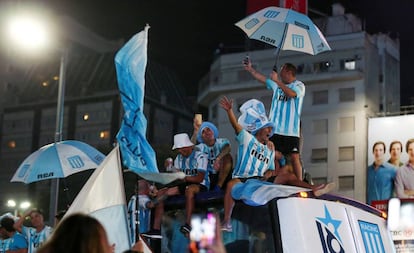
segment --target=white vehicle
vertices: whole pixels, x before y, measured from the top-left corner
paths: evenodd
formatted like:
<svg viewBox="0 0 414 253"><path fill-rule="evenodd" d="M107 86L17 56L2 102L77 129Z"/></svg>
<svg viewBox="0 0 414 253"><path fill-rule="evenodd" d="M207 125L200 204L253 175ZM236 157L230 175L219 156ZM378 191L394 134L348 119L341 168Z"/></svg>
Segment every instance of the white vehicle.
<svg viewBox="0 0 414 253"><path fill-rule="evenodd" d="M243 193L236 196L254 205L262 205L253 207L241 204L234 209L233 216L235 220L247 225L249 229L249 252L282 252L286 253L295 252L307 252L311 253L320 252L326 253L347 252L356 252L383 253L396 252L382 212L359 202L341 197L327 194L317 198L307 189L272 184L248 183L241 186ZM253 193L249 194L249 190L254 189Z"/></svg>
<svg viewBox="0 0 414 253"><path fill-rule="evenodd" d="M364 253L391 253L396 251L391 236L388 230L384 213L365 204L346 198L329 194L316 197L307 189L289 186L272 184L255 180L249 180L245 183L236 185L232 192L237 201L232 214L232 232L222 232L223 239L228 253L256 252L277 253L346 253L355 252ZM173 229L171 235L163 241L172 246L171 252L178 252L174 245L185 245L185 238L173 233L180 233L177 229Z"/></svg>

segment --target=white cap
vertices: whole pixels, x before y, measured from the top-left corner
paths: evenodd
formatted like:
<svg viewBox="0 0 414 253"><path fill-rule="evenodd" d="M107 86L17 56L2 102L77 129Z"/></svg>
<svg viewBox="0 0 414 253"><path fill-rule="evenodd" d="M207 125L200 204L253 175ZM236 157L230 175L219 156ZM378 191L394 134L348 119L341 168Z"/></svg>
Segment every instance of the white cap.
<svg viewBox="0 0 414 253"><path fill-rule="evenodd" d="M191 141L188 135L189 134L183 133L179 134L176 134L174 137L174 144L172 148L172 150L179 148L194 146L194 145Z"/></svg>

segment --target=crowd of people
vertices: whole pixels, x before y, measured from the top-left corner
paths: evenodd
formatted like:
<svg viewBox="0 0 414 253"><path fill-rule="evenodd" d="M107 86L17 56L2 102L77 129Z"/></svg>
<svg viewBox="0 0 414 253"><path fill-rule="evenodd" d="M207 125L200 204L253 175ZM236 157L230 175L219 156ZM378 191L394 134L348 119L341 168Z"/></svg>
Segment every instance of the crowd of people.
<svg viewBox="0 0 414 253"><path fill-rule="evenodd" d="M300 159L300 118L305 90L304 84L296 78L296 67L289 63L283 64L279 71L275 66L268 78L253 68L250 59L243 61L244 69L274 93L268 117L266 114L265 104L256 99L245 101L239 108L241 116L237 119L233 110L233 100L224 96L219 100L219 106L227 113L228 119L235 132L235 137L238 143L236 155L237 159L233 160L229 137L219 137L219 130L212 122L206 121L202 122L195 117L193 123L194 130L191 139L187 133L180 133L175 135L172 149L178 152L175 159L167 158L165 162L166 171L170 172L179 171L184 172L186 176L177 185L159 190L157 196L164 196L181 195L185 196L185 220L179 230L187 237L191 231L191 216L194 209L195 195L201 192L211 191L224 193L224 217L221 226L221 231L232 231L231 216L234 200L230 192L236 184L243 183L250 179L259 179L276 183L308 188L317 196L324 194L334 189L335 183L312 185L302 180L302 165ZM164 207L163 201L157 201L154 210L153 224L149 231L140 231L143 235L154 238L161 238L160 222ZM142 210L148 210L147 204L141 205ZM145 203L151 203L151 199L147 199Z"/></svg>
<svg viewBox="0 0 414 253"><path fill-rule="evenodd" d="M167 172L183 171L185 177L159 189L153 184L142 179L138 180L136 192L129 202L130 213L137 209L141 210L139 219L147 222L141 222L139 233L154 238L160 238L161 221L164 211L164 200L170 196L181 195L185 196L185 218L180 230L187 238L191 230L191 219L194 208L196 194L209 191L218 192L224 194L224 218L219 227L222 231L232 231L231 216L234 200L231 193L233 187L250 179L259 179L279 184L284 184L308 188L317 196L327 193L335 187L334 183L312 185L302 180L302 165L300 159L300 117L305 90L304 84L296 78L296 67L289 63L283 64L279 71L275 66L268 78L253 68L250 60L243 61L245 70L274 93L268 117L264 105L260 100L252 99L244 102L239 109L241 116L237 119L233 110L233 100L224 96L219 100L219 106L226 112L229 121L235 132L235 137L238 142L236 160L232 158L229 138L219 137L219 130L212 122L195 119L193 123L194 130L191 139L187 133L175 134L172 149L177 151L176 159L166 158L164 167ZM1 233L2 239L15 238L7 247L8 252L48 253L55 252L112 252L113 246L109 245L104 229L97 220L86 215L73 215L64 219L52 234L52 228L44 224L43 215L40 210L29 210L18 219L2 218ZM25 217L30 217L32 227L24 226ZM148 216L154 215L152 224L148 223ZM223 250L222 245L217 245L218 249Z"/></svg>
<svg viewBox="0 0 414 253"><path fill-rule="evenodd" d="M31 209L22 214L20 217L16 217L9 213L4 214L0 218L0 253L63 253L67 252L90 253L113 253L115 245L109 243L106 232L102 224L96 219L86 214L76 213L68 216L60 222L60 220L63 216L65 212L59 212L56 216L56 227L53 229L44 223L43 213L38 209ZM143 242L139 241L132 246L131 250L125 251L131 253L143 253ZM22 224L30 221L30 227Z"/></svg>
<svg viewBox="0 0 414 253"><path fill-rule="evenodd" d="M405 149L408 155L408 160L404 163L400 158L403 151L403 145L401 141L394 141L390 143L389 149L390 157L388 161L384 158L387 150L386 145L383 141L378 141L374 143L372 149L374 161L367 169L367 203L371 205L375 201L380 201L387 200L393 197L404 198L414 198L414 139L408 139L405 145Z"/></svg>

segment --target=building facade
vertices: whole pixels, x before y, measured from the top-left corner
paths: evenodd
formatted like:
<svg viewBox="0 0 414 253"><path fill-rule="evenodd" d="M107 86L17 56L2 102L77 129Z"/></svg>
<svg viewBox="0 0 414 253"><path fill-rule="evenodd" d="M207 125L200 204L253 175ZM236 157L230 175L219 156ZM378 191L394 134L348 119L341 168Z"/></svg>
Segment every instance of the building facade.
<svg viewBox="0 0 414 253"><path fill-rule="evenodd" d="M34 205L48 211L50 180L41 181L27 185L20 183L11 183L10 180L18 167L26 157L44 145L54 142L56 127L56 105L59 76L59 54L51 54L44 60L17 55L13 50L1 50L0 55L0 90L2 99L0 105L0 211L4 211L7 199L24 200L29 199ZM64 20L73 37L70 47L66 75L66 87L63 118L63 140L73 139L85 142L106 154L112 149L123 117L123 111L117 84L114 60L117 51L124 42L109 42L88 30L66 16ZM148 58L145 89L144 110L148 123L147 132L147 139L157 153L158 165L162 165L165 158L173 155L171 150L173 135L178 132L192 132L192 107L175 73ZM61 181L59 203L59 208L65 208L73 199L92 171L78 173ZM128 196L133 193L136 176L128 172L133 180L126 181L126 191ZM81 32L81 38L77 38L79 29Z"/></svg>

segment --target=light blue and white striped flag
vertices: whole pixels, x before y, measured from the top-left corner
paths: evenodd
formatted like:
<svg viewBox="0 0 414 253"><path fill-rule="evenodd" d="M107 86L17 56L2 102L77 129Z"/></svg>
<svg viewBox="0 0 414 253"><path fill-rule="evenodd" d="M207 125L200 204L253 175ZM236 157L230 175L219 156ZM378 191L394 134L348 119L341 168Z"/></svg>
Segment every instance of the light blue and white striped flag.
<svg viewBox="0 0 414 253"><path fill-rule="evenodd" d="M243 183L239 183L235 185L232 189L232 197L237 200L241 200L247 204L253 206L258 206L267 204L271 200L278 197L286 197L293 194L303 191L311 191L311 189L297 187L285 185L276 184L255 179L250 179Z"/></svg>
<svg viewBox="0 0 414 253"><path fill-rule="evenodd" d="M117 140L120 146L123 164L136 173L145 172L158 172L155 153L153 149L148 142L146 138L147 121L144 114L145 74L147 62L147 52L148 32L149 26L146 26L144 30L133 36L117 53L115 57L115 61L118 83L125 115L124 115L121 127L117 135Z"/></svg>

